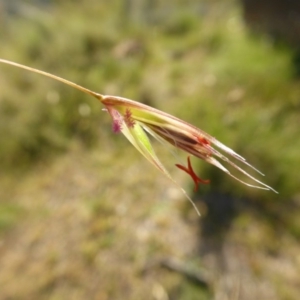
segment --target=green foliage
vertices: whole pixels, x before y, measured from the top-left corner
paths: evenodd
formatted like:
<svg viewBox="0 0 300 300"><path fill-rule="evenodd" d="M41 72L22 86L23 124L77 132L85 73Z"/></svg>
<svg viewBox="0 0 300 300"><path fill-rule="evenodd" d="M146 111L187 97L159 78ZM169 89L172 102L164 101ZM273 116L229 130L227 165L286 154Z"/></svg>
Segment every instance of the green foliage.
<svg viewBox="0 0 300 300"><path fill-rule="evenodd" d="M137 23L126 21L125 27L119 18L121 8L115 3L108 5L102 3L92 9L90 5L84 5L79 11L71 2L52 7L52 15L42 13L29 23L21 19L8 22L9 35L4 36L1 56L48 71L103 93L120 95L153 104L157 102L159 107L176 115L176 109L170 109L175 103L181 113L177 116L186 119L214 135L242 154L263 170L276 163L276 172L272 172L273 178L268 177L269 183L288 196L297 188L297 181L282 182L278 180L292 170L285 167L299 162L295 142L291 142L297 130L294 125L298 115L297 110L299 91L296 84L290 80L289 51L273 49L270 42L250 37L244 29L236 12L224 15L222 21L213 15L202 16L185 9L181 12L176 10L166 19L158 19L156 28L150 23L139 27ZM67 149L71 141L77 140L87 146L94 145L109 128L108 121L99 104L74 90L45 78L19 70L7 70L8 66L1 66L5 71L0 75L5 84L0 103L0 140L1 144L0 157L8 165L27 163ZM82 18L81 9L83 8L90 18ZM220 175L214 169L211 174L215 179ZM252 141L248 140L248 135L255 135ZM114 13L105 14L113 8ZM275 146L280 138L282 144ZM284 149L277 148L286 144ZM278 155L284 152L284 158ZM229 191L234 186L229 184ZM6 76L7 72L14 77Z"/></svg>
<svg viewBox="0 0 300 300"><path fill-rule="evenodd" d="M297 190L297 168L300 158L298 151L300 140L296 139L299 101L299 90L297 84L291 77L290 53L285 49L275 49L270 41L249 36L235 10L225 14L221 17L217 14L204 15L195 10L192 14L187 8L173 11L166 19L158 18L156 28L151 21L140 26L133 21L130 26L124 26L124 20L119 18L123 8L116 3L99 5L93 10L89 4L81 4L79 9L70 2L52 7L52 15L41 12L30 22L23 19L15 19L7 24L9 29L2 29L3 39L0 56L48 71L103 93L120 95L154 105L187 120L215 136L243 155L267 174L267 182L278 190L285 197L291 197ZM37 75L5 66L1 66L0 78L5 88L1 90L0 115L0 160L12 167L16 162L21 164L35 161L66 149L75 140L87 146L95 145L110 129L107 116L102 112L99 103L63 85ZM224 190L236 190L238 194L242 187L226 182ZM220 176L217 170L210 170L213 182ZM155 14L158 6L153 6L148 13ZM263 196L273 198L269 193ZM254 196L258 191L252 190Z"/></svg>
<svg viewBox="0 0 300 300"><path fill-rule="evenodd" d="M239 199L246 196L252 204L251 209L236 219L232 226L238 240L256 255L257 248L276 253L287 247L291 238L300 239L298 171L300 163L299 114L300 92L298 79L292 78L291 50L273 47L272 41L251 36L244 27L238 10L224 4L220 10L201 1L200 10L195 1L153 1L153 7L124 8L122 1L91 1L57 1L51 6L35 11L33 16L8 18L0 29L1 42L0 57L14 61L52 73L104 94L119 95L149 104L184 119L211 134L237 152L267 175L262 180L279 191L279 195L248 188L226 177L223 173L209 165L200 164L198 175L211 180L211 186L203 188L200 193L214 191ZM137 253L130 248L135 232L127 240L123 237L141 224L137 222L127 229L127 223L120 229L118 216L114 211L117 202L119 207L125 193L138 202L141 212L135 214L143 220L148 218L151 204L142 212L142 205L165 194L153 194L152 181L161 179L160 174L152 173L141 184L140 165L135 167L133 162L139 162L139 153L130 153L126 145L113 135L109 118L101 109L100 103L75 90L46 78L0 64L0 151L1 173L14 172L23 165L35 173L37 162L55 157L79 144L85 150L69 163L67 170L81 159L93 165L95 161L86 157L94 146L103 158L90 178L87 173L85 177L101 183L101 187L88 199L87 217L83 217L87 230L74 261L81 255L87 264L94 267L93 274L99 271L95 265L102 251L113 251L119 242L114 259L126 250L125 262L129 257L138 265L144 252L152 254L161 251L161 242L156 232L147 249ZM0 203L0 232L5 231L16 223L22 212L17 203L6 204ZM209 295L188 283L182 282L175 284L181 299L209 299ZM110 260L99 263L98 269L111 268ZM258 273L263 272L264 262L256 258ZM105 284L115 283L113 270ZM286 234L283 245L278 240L278 231L282 236ZM131 267L131 262L121 274L123 279ZM127 218L135 220L132 213L126 210ZM81 270L78 266L78 282L82 281ZM47 190L48 186L42 182L39 190ZM37 174L31 185L35 185L39 177ZM61 177L63 182L68 175L67 171ZM72 192L78 187L69 183ZM139 295L131 299L141 299L142 287ZM53 274L51 285L58 279ZM60 192L66 190L57 183ZM119 241L114 238L120 230ZM281 286L285 286L285 279L281 279ZM17 187L21 180L15 178ZM161 223L168 223L163 216ZM26 196L35 194L34 189ZM90 184L83 182L84 188ZM39 291L33 296L40 296Z"/></svg>
<svg viewBox="0 0 300 300"><path fill-rule="evenodd" d="M3 232L7 231L9 229L19 220L22 213L23 212L22 208L17 205L13 204L5 203L0 203L0 234Z"/></svg>
<svg viewBox="0 0 300 300"><path fill-rule="evenodd" d="M283 48L275 49L270 41L251 37L244 28L237 11L231 10L220 17L218 13L202 14L197 10L173 10L166 19L160 18L148 23L145 18L141 27L137 20L125 25L127 21L121 18L123 8L116 3L99 5L93 10L89 4L81 4L79 10L70 2L51 7L52 15L41 12L31 23L21 18L8 23L8 35L4 35L0 56L51 72L102 93L120 95L150 104L185 119L210 133L241 154L267 174L267 183L277 189L283 197L292 197L297 190L297 166L300 162L298 151L300 140L295 138L298 133L297 123L300 92L296 82L292 78L291 53ZM51 157L55 154L66 150L72 142L79 142L88 147L94 145L110 132L109 118L102 111L99 103L66 86L40 76L1 65L0 79L5 83L1 92L0 113L0 158L9 169L16 163L20 165ZM210 166L206 166L215 188L239 195L244 188L229 180L220 180L225 176ZM250 189L249 196L273 199L274 195ZM154 5L146 14L157 15L160 7ZM86 19L81 15L90 15Z"/></svg>

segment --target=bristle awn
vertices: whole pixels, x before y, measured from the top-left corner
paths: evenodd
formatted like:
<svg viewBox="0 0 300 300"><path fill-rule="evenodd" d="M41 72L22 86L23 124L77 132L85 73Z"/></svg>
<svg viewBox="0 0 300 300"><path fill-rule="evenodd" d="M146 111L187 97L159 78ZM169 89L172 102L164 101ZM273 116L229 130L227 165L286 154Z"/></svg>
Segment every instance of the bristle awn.
<svg viewBox="0 0 300 300"><path fill-rule="evenodd" d="M260 184L266 188L258 187L256 188L258 188L270 190L278 194L278 192L276 190L262 182L257 179L244 170L234 163L232 161L228 160L227 162L231 165L236 169L245 175L250 178L254 181ZM241 182L245 183L247 185L252 186L248 184L247 184L239 179L238 179L235 177L230 173L229 174L230 176L236 179ZM256 187L255 185L254 187Z"/></svg>
<svg viewBox="0 0 300 300"><path fill-rule="evenodd" d="M265 190L271 190L276 193L278 194L278 192L269 186L260 181L255 179L256 182L261 184L263 186L254 185L246 182L236 177L229 172L228 175L235 179L236 180L247 186L258 189Z"/></svg>
<svg viewBox="0 0 300 300"><path fill-rule="evenodd" d="M240 155L239 157L233 156L235 158L240 161L242 161L240 162L246 165L258 173L263 176L266 176L263 173L249 163L243 158ZM221 153L215 149L211 147L210 148L210 149L214 155L219 157L220 158L224 161L229 163L231 161L228 159L229 158L225 156ZM241 158L243 159L240 159Z"/></svg>

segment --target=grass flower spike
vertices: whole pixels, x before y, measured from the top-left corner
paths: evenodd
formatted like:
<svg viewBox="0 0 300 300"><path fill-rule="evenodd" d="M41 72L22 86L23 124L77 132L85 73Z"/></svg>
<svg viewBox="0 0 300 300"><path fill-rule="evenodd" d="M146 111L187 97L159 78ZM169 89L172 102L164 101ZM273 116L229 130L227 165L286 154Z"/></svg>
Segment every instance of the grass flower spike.
<svg viewBox="0 0 300 300"><path fill-rule="evenodd" d="M251 175L227 157L230 157L250 167L261 174L260 172L253 167L242 157L207 133L190 124L171 115L149 106L132 100L120 97L114 96L101 95L67 80L48 73L6 60L0 59L0 62L28 70L51 78L60 81L92 96L98 99L104 106L104 110L111 116L113 123L113 132L122 132L135 148L149 161L166 176L174 182L178 186L174 180L157 157L148 136L148 133L161 142L166 142L180 149L217 167L230 176L248 186L277 192L269 186L263 183ZM187 167L180 164L175 164L178 168L190 175L195 184L195 190L197 190L199 183L208 184L209 180L203 180L196 175L191 164L189 155L187 161ZM257 184L251 184L243 181L232 174L220 161L223 161L250 179ZM183 189L182 190L187 197L191 202L199 214L195 205Z"/></svg>

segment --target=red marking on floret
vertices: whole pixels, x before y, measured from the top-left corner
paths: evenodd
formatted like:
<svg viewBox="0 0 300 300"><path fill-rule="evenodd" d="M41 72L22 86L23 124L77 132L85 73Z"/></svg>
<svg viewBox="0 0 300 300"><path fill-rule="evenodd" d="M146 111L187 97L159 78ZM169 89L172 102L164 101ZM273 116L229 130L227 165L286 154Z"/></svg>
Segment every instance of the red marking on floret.
<svg viewBox="0 0 300 300"><path fill-rule="evenodd" d="M198 142L204 145L210 145L209 139L208 141L205 137L196 136L198 137L196 137Z"/></svg>
<svg viewBox="0 0 300 300"><path fill-rule="evenodd" d="M179 164L176 164L175 166L182 170L191 176L191 177L194 182L195 186L194 191L196 192L198 189L200 183L203 184L209 184L210 182L210 180L204 180L198 177L195 173L193 169L191 163L189 155L187 159L188 163L188 167L183 166Z"/></svg>

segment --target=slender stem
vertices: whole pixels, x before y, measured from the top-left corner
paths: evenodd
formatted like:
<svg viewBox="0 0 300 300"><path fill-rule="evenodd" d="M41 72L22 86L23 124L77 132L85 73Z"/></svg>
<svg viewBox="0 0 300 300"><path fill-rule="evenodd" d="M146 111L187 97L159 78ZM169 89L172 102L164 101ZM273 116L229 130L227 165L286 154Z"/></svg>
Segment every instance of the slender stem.
<svg viewBox="0 0 300 300"><path fill-rule="evenodd" d="M0 62L2 63L11 65L17 67L36 73L40 74L44 76L48 77L66 84L79 90L96 98L101 101L103 100L104 96L98 93L92 91L79 85L58 76L53 75L49 73L33 68L7 60L1 59L0 57Z"/></svg>

